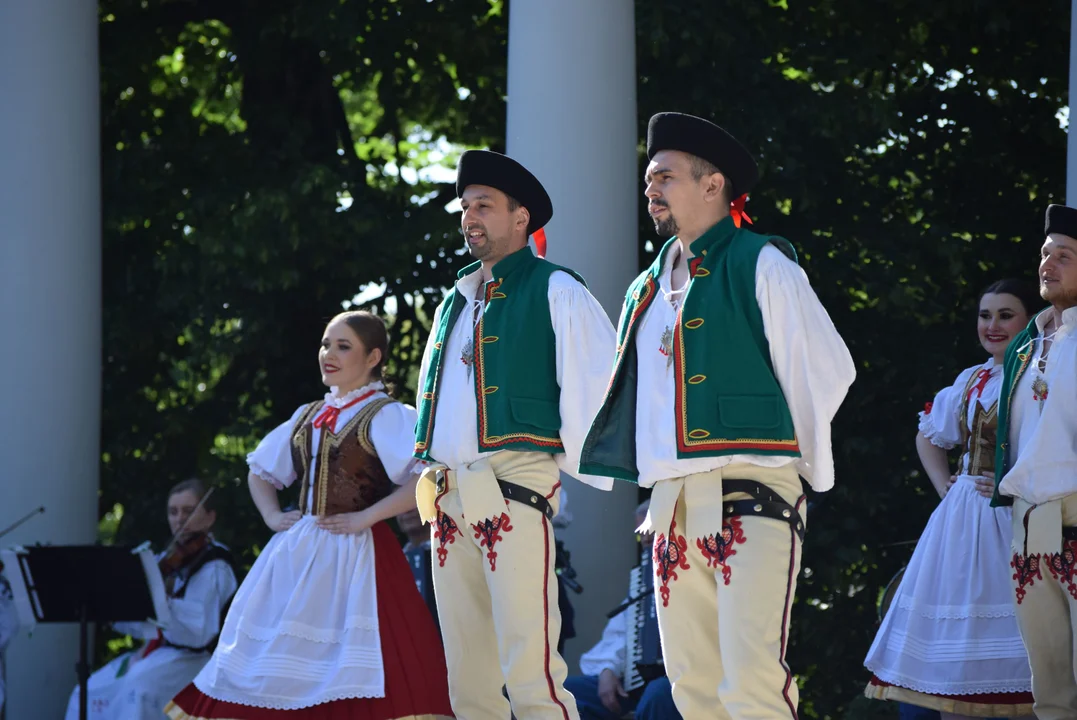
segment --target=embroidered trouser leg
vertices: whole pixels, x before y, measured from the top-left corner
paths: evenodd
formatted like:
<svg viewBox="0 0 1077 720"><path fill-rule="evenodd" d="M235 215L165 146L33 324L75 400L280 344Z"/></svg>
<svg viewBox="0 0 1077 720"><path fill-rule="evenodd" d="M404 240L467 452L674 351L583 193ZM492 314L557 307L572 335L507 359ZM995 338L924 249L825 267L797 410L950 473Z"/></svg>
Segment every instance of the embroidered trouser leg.
<svg viewBox="0 0 1077 720"><path fill-rule="evenodd" d="M739 464L677 480L660 481L653 492L649 519L655 534L655 592L667 674L673 685L673 698L683 718L761 719L796 718L798 689L785 660L791 607L801 560L801 544L790 522L763 517L727 517L722 514L722 478L756 480L780 495L803 520L806 514L800 481L791 465L775 469ZM746 496L733 494L723 500L739 500Z"/></svg>
<svg viewBox="0 0 1077 720"><path fill-rule="evenodd" d="M1075 573L1077 541L1070 539L1063 540L1060 553L1025 552L1026 515L1030 524L1036 524L1036 513L1029 504L1018 498L1015 502L1013 515L1016 552L1012 563L1018 624L1031 666L1035 716L1040 720L1071 720L1077 717L1077 577ZM1070 495L1062 502L1062 525L1077 526L1077 495ZM1031 527L1029 535L1035 535L1035 527Z"/></svg>
<svg viewBox="0 0 1077 720"><path fill-rule="evenodd" d="M448 666L450 695L454 713L465 720L508 720L509 707L500 690L506 685L514 716L528 720L579 720L574 699L564 688L568 668L556 649L560 631L552 524L542 512L521 503L505 501L486 470L472 471L449 472L446 486L438 497L432 543L435 554L433 577ZM559 474L555 461L548 454L505 452L490 457L489 468L497 478L525 487L547 498L556 511ZM490 484L478 493L462 485L468 482ZM470 510L474 507L495 508L491 510Z"/></svg>

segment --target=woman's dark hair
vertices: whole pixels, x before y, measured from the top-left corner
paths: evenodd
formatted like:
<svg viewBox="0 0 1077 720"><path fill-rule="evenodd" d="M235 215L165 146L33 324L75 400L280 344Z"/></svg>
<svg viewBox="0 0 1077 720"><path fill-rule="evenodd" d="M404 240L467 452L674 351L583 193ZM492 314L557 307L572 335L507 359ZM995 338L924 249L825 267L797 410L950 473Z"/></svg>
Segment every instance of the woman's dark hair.
<svg viewBox="0 0 1077 720"><path fill-rule="evenodd" d="M206 495L207 489L206 485L200 478L190 478L176 484L169 490L168 499L177 494L190 491L200 500ZM207 512L216 510L215 496L211 495L202 505L203 509Z"/></svg>
<svg viewBox="0 0 1077 720"><path fill-rule="evenodd" d="M1007 278L996 281L983 290L978 300L978 305L986 294L1009 294L1017 298L1022 304L1028 316L1032 317L1045 307L1046 303L1040 296L1038 284L1027 279Z"/></svg>
<svg viewBox="0 0 1077 720"><path fill-rule="evenodd" d="M383 367L388 355L388 332L385 322L375 314L367 311L349 311L335 316L333 320L343 320L359 338L368 352L378 349L382 353L379 362L371 371L371 379L383 380Z"/></svg>

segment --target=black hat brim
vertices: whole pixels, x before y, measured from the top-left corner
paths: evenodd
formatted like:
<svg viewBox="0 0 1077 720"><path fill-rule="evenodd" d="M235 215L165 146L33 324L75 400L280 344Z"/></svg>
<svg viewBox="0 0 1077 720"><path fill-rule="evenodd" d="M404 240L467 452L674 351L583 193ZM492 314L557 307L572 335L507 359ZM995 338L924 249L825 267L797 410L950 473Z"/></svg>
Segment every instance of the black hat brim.
<svg viewBox="0 0 1077 720"><path fill-rule="evenodd" d="M675 150L698 157L714 165L730 182L733 199L752 190L759 178L758 166L754 158L732 135L712 122L695 116L672 112L654 114L648 123L647 154L649 161L661 150Z"/></svg>
<svg viewBox="0 0 1077 720"><path fill-rule="evenodd" d="M456 186L457 198L462 197L467 186L478 185L492 187L508 195L528 210L530 218L527 232L531 234L543 227L549 222L553 214L552 200L539 180L519 162L500 153L482 150L469 150L462 154L458 164Z"/></svg>
<svg viewBox="0 0 1077 720"><path fill-rule="evenodd" d="M1058 234L1077 239L1077 209L1062 205L1054 204L1047 208L1045 220L1045 237L1052 234Z"/></svg>

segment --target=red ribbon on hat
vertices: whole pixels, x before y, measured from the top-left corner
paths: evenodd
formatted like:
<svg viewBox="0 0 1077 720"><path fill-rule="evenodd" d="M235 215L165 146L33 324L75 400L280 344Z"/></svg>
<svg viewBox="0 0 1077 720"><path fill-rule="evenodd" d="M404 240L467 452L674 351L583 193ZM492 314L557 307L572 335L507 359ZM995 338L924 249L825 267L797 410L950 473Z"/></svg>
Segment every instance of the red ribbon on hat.
<svg viewBox="0 0 1077 720"><path fill-rule="evenodd" d="M535 242L537 256L540 258L545 258L547 247L547 241L544 228L539 228L532 234Z"/></svg>
<svg viewBox="0 0 1077 720"><path fill-rule="evenodd" d="M731 202L730 209L730 213L733 219L734 224L739 229L742 225L745 220L748 224L754 224L750 217L745 213L745 206L748 198L747 194L743 194Z"/></svg>

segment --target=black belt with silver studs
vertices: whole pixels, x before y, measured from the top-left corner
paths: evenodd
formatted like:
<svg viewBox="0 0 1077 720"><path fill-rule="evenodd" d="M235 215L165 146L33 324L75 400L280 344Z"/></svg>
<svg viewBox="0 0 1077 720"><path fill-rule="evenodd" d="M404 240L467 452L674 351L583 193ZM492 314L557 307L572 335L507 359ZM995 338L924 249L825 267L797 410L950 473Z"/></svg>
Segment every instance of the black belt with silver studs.
<svg viewBox="0 0 1077 720"><path fill-rule="evenodd" d="M802 543L804 539L804 524L798 511L773 490L758 481L741 479L722 479L722 494L743 493L748 494L751 498L723 501L723 512L725 517L765 517L788 523Z"/></svg>

